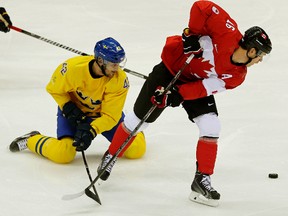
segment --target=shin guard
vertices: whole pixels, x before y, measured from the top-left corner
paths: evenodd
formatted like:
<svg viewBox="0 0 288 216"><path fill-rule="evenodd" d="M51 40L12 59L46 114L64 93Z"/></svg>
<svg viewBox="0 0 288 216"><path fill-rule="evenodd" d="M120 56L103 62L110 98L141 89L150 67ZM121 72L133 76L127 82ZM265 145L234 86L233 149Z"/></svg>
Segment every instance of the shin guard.
<svg viewBox="0 0 288 216"><path fill-rule="evenodd" d="M108 150L110 154L115 155L118 150L124 142L128 137L130 135L130 131L124 126L123 121L118 127L113 137L113 139L110 145ZM135 138L135 136L133 136L122 151L120 153L118 156L118 157L122 157L122 156L125 151L131 144Z"/></svg>
<svg viewBox="0 0 288 216"><path fill-rule="evenodd" d="M217 138L212 138L200 137L200 139L198 141L196 153L196 155L198 166L198 171L209 175L213 174L214 170L215 163L217 154L217 146L218 148L217 142Z"/></svg>

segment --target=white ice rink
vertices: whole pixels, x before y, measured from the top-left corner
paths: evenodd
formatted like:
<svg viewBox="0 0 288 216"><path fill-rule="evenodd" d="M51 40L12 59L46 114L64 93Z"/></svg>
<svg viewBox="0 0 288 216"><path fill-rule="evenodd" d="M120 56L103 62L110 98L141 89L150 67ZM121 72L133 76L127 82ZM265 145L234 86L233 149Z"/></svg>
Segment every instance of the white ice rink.
<svg viewBox="0 0 288 216"><path fill-rule="evenodd" d="M197 127L188 120L183 108L167 109L159 119L146 130L147 152L144 158L136 160L119 159L108 181L97 187L103 206L99 205L85 195L72 201L61 201L63 195L82 191L89 183L81 155L78 153L73 163L66 165L55 164L28 151L17 153L10 153L7 147L14 138L32 130L38 130L46 136L56 136L56 104L50 95L45 92L45 87L57 65L76 54L12 30L6 34L0 32L0 189L0 216L28 216L32 215L53 216L76 216L80 215L115 216L279 216L288 216L288 140L287 136L288 84L287 58L288 30L287 0L215 0L219 5L226 9L237 22L242 32L255 24L264 28L271 38L273 45L272 54L261 63L251 68L243 85L234 90L215 95L222 125L222 133L220 139L215 173L212 177L212 184L221 194L221 202L217 208L200 205L189 201L190 187L195 171L195 148L198 137ZM189 11L194 1L164 0L148 0L144 1L126 0L36 0L1 0L0 5L6 8L15 26L87 53L92 53L96 41L111 36L118 40L126 50L128 61L125 67L147 75L160 60L160 54L167 36L181 33L188 23ZM86 153L91 172L94 178L101 157L109 143L99 134ZM130 111L144 80L129 74L131 87L125 107L125 111ZM269 172L279 173L279 179L268 179Z"/></svg>

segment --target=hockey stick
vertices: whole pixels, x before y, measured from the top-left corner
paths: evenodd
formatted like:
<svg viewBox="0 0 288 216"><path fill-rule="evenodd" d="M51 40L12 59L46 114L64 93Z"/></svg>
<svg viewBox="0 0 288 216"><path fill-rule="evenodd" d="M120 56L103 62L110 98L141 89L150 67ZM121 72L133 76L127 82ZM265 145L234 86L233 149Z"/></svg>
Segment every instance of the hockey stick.
<svg viewBox="0 0 288 216"><path fill-rule="evenodd" d="M76 194L64 195L62 199L67 200L69 200L77 198L83 195L84 193L89 197L95 200L98 195L96 192L95 194L90 190L102 175L105 171L106 169L121 152L137 132L138 130L142 125L148 118L155 109L156 109L157 105L153 105L138 124L134 129L129 135L113 156L102 170L85 190ZM177 80L183 71L186 67L191 61L194 57L194 54L191 54L187 59L182 67L177 73L165 89L163 93L164 94L166 94L171 88Z"/></svg>
<svg viewBox="0 0 288 216"><path fill-rule="evenodd" d="M85 155L84 151L81 151L83 160L86 170L87 174L89 178L90 182L92 182L92 178L90 173L90 169L89 169L87 161ZM101 202L95 187L95 185L93 185L93 190L95 194L95 199L93 199L101 205Z"/></svg>
<svg viewBox="0 0 288 216"><path fill-rule="evenodd" d="M85 56L90 55L88 54L75 49L69 47L54 41L48 39L33 33L27 31L14 26L8 26L11 27L9 28L21 33L22 33L40 40L53 45L59 47L77 54ZM126 72L138 77L145 79L147 79L147 76L142 74L135 71L129 70L131 69L124 68L123 70Z"/></svg>
<svg viewBox="0 0 288 216"><path fill-rule="evenodd" d="M83 160L86 170L87 173L90 181L92 184L92 179L88 165L85 155L84 151L81 151ZM74 199L78 197L79 197L84 194L84 191L78 194L68 196L64 196L63 195L62 200L69 200ZM93 185L93 188L94 192L93 197L90 197L93 199L98 203L101 205L101 202L99 196L95 187L95 185Z"/></svg>

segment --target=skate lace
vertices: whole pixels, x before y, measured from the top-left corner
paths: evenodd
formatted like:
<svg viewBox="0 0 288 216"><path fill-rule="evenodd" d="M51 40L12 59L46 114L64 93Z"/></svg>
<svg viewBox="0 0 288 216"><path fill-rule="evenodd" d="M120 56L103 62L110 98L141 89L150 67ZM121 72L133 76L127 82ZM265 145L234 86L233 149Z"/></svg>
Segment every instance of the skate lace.
<svg viewBox="0 0 288 216"><path fill-rule="evenodd" d="M211 185L211 180L209 175L203 175L203 177L201 181L200 182L205 188L206 190L211 191L215 191L213 187Z"/></svg>
<svg viewBox="0 0 288 216"><path fill-rule="evenodd" d="M108 163L113 156L111 154L107 154L105 157L102 167L103 170L104 168ZM116 161L116 158L115 158L106 169L106 171L108 171L110 173Z"/></svg>
<svg viewBox="0 0 288 216"><path fill-rule="evenodd" d="M28 148L27 147L28 138L25 139L19 140L17 143L18 146L20 150Z"/></svg>

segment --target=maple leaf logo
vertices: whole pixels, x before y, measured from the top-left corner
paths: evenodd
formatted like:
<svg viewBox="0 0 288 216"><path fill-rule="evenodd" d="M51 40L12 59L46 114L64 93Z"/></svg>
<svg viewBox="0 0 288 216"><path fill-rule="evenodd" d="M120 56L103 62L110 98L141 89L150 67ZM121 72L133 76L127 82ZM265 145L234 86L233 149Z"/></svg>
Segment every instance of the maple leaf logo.
<svg viewBox="0 0 288 216"><path fill-rule="evenodd" d="M210 60L205 59L202 57L200 58L201 62L201 67L203 71L207 74L207 77L209 77L213 74L215 74L214 67L210 62Z"/></svg>

